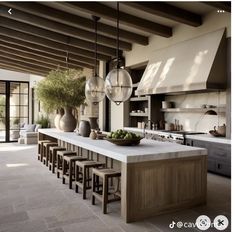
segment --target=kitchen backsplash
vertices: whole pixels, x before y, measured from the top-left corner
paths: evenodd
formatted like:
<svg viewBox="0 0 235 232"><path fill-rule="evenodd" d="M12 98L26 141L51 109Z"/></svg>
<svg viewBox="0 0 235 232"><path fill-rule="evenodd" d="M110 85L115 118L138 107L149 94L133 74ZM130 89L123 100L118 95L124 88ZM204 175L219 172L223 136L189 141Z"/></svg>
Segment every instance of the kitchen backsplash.
<svg viewBox="0 0 235 232"><path fill-rule="evenodd" d="M170 123L174 123L175 119L179 120L179 124L183 124L183 129L189 131L198 131L207 133L211 130L216 126L226 124L226 117L225 113L220 113L217 115L206 115L203 113L191 112L193 113L187 112L188 113L183 112L175 113L165 113L165 118L166 122ZM165 100L174 102L176 108L200 108L204 105L222 106L226 106L226 91L221 92L203 93L181 95L167 96Z"/></svg>

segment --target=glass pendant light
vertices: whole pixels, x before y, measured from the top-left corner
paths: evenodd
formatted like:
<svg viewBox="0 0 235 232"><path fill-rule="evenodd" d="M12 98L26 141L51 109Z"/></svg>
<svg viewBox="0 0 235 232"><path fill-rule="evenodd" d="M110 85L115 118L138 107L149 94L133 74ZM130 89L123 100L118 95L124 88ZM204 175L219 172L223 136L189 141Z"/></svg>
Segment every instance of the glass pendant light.
<svg viewBox="0 0 235 232"><path fill-rule="evenodd" d="M94 72L94 76L93 76L88 80L86 81L85 90L85 94L87 101L92 102L90 103L96 104L103 100L105 96L104 85L104 80L100 77L98 76L97 67L98 69L97 62L97 21L101 18L94 16L92 16L93 19L95 23L95 59Z"/></svg>
<svg viewBox="0 0 235 232"><path fill-rule="evenodd" d="M105 93L107 97L118 105L122 102L124 102L129 99L132 93L132 79L130 75L125 69L120 67L119 50L119 2L117 2L117 46L116 57L117 63L116 68L112 69L108 74L105 81Z"/></svg>

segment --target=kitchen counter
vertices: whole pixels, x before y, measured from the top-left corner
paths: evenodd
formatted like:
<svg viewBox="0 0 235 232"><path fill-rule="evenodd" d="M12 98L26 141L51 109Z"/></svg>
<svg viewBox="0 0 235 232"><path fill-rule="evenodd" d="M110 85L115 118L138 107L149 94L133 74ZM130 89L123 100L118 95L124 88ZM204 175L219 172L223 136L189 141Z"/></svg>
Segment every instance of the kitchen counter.
<svg viewBox="0 0 235 232"><path fill-rule="evenodd" d="M197 135L186 135L187 140L188 139L199 140L211 142L226 144L231 144L231 139L228 139L224 137L215 137L209 134L199 134Z"/></svg>
<svg viewBox="0 0 235 232"><path fill-rule="evenodd" d="M174 143L166 142L161 142L152 140L144 139L141 140L140 145L136 146L118 146L111 143L105 140L93 140L88 137L79 136L72 132L65 132L59 131L55 129L39 129L39 132L55 138L77 146L82 147L85 149L102 154L108 157L122 162L129 163L135 163L139 162L157 160L172 159L176 158L196 156L201 155L205 155L207 154L205 149L193 147L179 145Z"/></svg>
<svg viewBox="0 0 235 232"><path fill-rule="evenodd" d="M124 147L115 145L105 140L93 140L76 135L74 132L62 132L55 129L39 129L39 140L49 139L58 141L58 145L70 150L78 151L80 155L84 156L83 150L93 151L87 153L87 158L96 160L95 155L99 154L99 160L106 160L107 167L116 168L114 164L119 164L118 168L121 169L121 216L127 222L131 222L140 220L157 215L182 209L198 206L206 203L207 181L207 149L192 147L171 143L142 139L140 145L136 146L126 146Z"/></svg>
<svg viewBox="0 0 235 232"><path fill-rule="evenodd" d="M224 137L215 137L209 134L199 134L195 135L185 135L185 137L189 139L200 140L212 142L219 143L227 144L231 144L231 139L228 139ZM124 127L124 130L130 131L134 132L143 133L143 129L136 128L134 127ZM145 132L151 134L160 134L158 133L162 131L160 130L152 130L146 129Z"/></svg>

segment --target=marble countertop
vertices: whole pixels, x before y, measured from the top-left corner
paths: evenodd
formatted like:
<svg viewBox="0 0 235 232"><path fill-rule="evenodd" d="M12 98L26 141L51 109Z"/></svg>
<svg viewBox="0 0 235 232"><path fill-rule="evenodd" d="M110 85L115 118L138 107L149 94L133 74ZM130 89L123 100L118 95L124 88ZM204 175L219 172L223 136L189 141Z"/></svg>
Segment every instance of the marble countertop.
<svg viewBox="0 0 235 232"><path fill-rule="evenodd" d="M199 134L195 135L186 135L185 137L189 139L201 140L204 141L220 143L227 144L231 144L231 139L229 139L222 137L215 137L210 134ZM126 130L136 132L143 132L143 129L141 129L133 127L125 127L124 130ZM157 131L146 129L145 132L151 134L160 134L158 133L162 131Z"/></svg>
<svg viewBox="0 0 235 232"><path fill-rule="evenodd" d="M207 150L202 148L193 147L181 145L175 143L165 142L161 142L153 140L142 139L139 146L118 146L111 143L105 140L93 140L89 138L76 135L74 132L63 132L53 128L51 129L39 129L39 132L44 134L72 144L103 155L125 163L132 163L148 161L155 160L160 160L177 158L194 156L203 155L207 155Z"/></svg>

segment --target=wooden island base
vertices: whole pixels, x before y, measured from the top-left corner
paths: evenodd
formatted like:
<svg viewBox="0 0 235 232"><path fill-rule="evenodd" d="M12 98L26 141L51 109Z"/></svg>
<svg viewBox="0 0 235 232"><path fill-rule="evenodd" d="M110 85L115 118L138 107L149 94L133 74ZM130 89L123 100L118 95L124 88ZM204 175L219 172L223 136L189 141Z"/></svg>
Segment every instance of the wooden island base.
<svg viewBox="0 0 235 232"><path fill-rule="evenodd" d="M150 217L183 209L189 208L206 203L207 185L207 151L204 149L168 143L165 143L143 139L138 147L120 147L112 144L104 140L93 140L79 136L74 133L68 133L60 132L54 129L40 129L39 140L51 139L58 142L59 146L64 147L69 150L77 151L80 155L84 155L90 159L98 160L106 163L108 167L121 170L121 216L127 222L132 222L144 219Z"/></svg>
<svg viewBox="0 0 235 232"><path fill-rule="evenodd" d="M166 160L152 161L137 163L122 163L122 175L121 194L122 198L121 203L121 215L127 222L131 222L157 215L192 207L206 203L207 189L207 156L199 156L197 157L193 157L170 159Z"/></svg>

